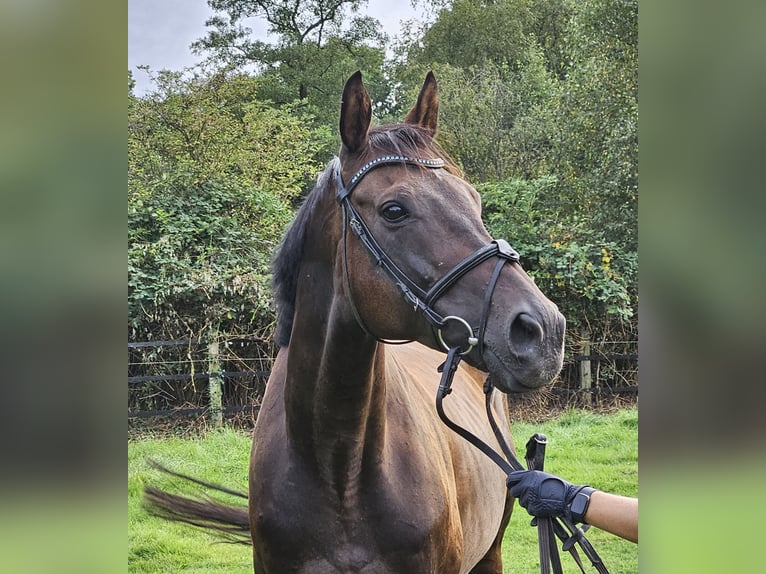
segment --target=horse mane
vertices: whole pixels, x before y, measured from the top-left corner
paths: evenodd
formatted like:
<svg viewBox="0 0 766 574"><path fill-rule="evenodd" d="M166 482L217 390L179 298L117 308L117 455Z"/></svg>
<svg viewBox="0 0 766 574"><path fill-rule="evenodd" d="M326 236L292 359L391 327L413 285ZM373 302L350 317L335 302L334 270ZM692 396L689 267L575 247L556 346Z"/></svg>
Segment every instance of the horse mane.
<svg viewBox="0 0 766 574"><path fill-rule="evenodd" d="M305 239L309 219L313 214L318 201L327 189L334 187L336 166L339 166L339 160L336 156L319 175L315 186L306 197L281 241L272 260L272 288L274 295L277 313L277 319L275 335L275 341L278 347L288 346L292 329L299 270L303 255Z"/></svg>
<svg viewBox="0 0 766 574"><path fill-rule="evenodd" d="M340 161L336 156L318 177L316 185L309 193L301 206L279 245L272 262L272 285L277 312L275 340L278 347L288 346L292 329L299 270L302 258L308 222L314 211L319 199L330 189L334 191L336 170L340 168ZM411 124L390 124L371 128L368 134L368 150L366 155L371 159L381 155L390 154L421 158L442 158L446 161L445 169L457 176L463 176L454 162L444 151L427 130Z"/></svg>

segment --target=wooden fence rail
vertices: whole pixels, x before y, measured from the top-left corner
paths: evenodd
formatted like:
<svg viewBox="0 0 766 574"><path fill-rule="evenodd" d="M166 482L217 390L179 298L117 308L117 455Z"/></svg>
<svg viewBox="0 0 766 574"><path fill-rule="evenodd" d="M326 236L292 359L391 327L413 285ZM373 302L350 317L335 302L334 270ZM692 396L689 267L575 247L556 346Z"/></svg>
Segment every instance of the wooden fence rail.
<svg viewBox="0 0 766 574"><path fill-rule="evenodd" d="M258 405L222 405L222 392L227 381L258 378L265 381L270 373L270 369L256 368L245 370L222 370L221 343L227 344L224 340L208 343L187 339L177 339L164 341L128 342L128 350L184 346L195 349L204 358L188 361L205 364L205 371L197 372L127 375L128 389L146 385L186 381L207 383L207 402L205 406L162 409L128 410L128 419L144 419L154 417L164 417L205 416L212 427L220 427L223 423L223 415L246 413L258 414ZM586 405L592 405L595 394L638 395L637 385L598 387L598 364L605 363L638 362L638 354L626 353L600 353L591 351L593 346L587 341L579 346L579 353L570 355L569 361L579 364L579 389L551 387L548 392L555 395L579 396ZM264 357L258 361L271 363L271 357ZM145 363L128 363L137 368ZM167 364L182 363L186 361L172 361ZM165 364L161 362L145 364ZM229 341L247 341L237 339Z"/></svg>

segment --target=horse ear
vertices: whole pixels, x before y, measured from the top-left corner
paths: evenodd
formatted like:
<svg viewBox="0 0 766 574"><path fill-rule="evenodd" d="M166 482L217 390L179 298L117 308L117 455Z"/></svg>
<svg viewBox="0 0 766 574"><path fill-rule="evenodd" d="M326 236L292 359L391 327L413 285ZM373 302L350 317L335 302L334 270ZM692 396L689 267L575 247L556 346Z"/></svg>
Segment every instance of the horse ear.
<svg viewBox="0 0 766 574"><path fill-rule="evenodd" d="M405 119L405 123L416 124L428 130L433 135L437 132L439 99L438 86L433 72L429 71L427 75L416 102L414 106L407 115Z"/></svg>
<svg viewBox="0 0 766 574"><path fill-rule="evenodd" d="M354 153L359 151L367 140L367 134L371 121L371 102L368 94L363 85L361 72L357 71L348 79L343 92L340 117L340 132L342 141L348 152Z"/></svg>

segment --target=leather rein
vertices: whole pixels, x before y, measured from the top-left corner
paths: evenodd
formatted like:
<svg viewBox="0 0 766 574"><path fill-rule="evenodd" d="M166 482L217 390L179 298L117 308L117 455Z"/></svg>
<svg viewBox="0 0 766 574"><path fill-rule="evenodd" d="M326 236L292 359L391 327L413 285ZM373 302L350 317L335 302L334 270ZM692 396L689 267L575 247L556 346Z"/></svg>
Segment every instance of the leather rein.
<svg viewBox="0 0 766 574"><path fill-rule="evenodd" d="M493 293L501 271L505 264L519 261L519 255L504 239L495 239L456 265L426 291L409 278L384 251L351 201L351 193L364 176L375 168L388 165L408 165L434 169L443 168L446 164L442 158L428 159L397 155L387 155L370 160L353 175L346 185L342 180L340 162L336 166L336 199L342 210L342 239L343 265L347 291L353 313L360 327L368 334L385 343L393 343L381 339L372 334L363 321L353 300L346 256L347 228L351 229L375 260L392 280L406 301L429 322L437 341L447 352L447 360L437 369L442 375L436 398L436 408L440 418L448 427L481 451L507 474L524 469L505 439L494 417L491 402L494 386L488 376L484 386L486 409L489 423L502 451L502 455L472 433L448 418L443 408L443 400L450 392L454 375L462 358L478 345L479 355L483 352L484 336ZM563 542L563 549L570 552L583 573L585 569L574 544L578 544L599 573L608 574L608 570L584 534L589 525L578 526L564 518L552 517L535 517L531 523L538 528L541 574L562 574L562 569L555 537ZM498 259L485 292L482 313L479 325L473 328L463 317L453 315L443 316L434 309L434 304L443 294L466 274L482 263L493 258ZM546 436L537 432L526 444L526 460L529 470L543 470ZM451 346L444 341L442 331L451 320L465 326L467 334L464 345Z"/></svg>

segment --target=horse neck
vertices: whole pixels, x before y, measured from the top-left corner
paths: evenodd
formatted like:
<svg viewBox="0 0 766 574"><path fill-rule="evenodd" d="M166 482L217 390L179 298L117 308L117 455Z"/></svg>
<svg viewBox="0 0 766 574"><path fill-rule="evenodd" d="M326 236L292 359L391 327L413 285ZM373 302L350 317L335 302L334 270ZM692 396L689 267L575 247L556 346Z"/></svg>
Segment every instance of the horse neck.
<svg viewBox="0 0 766 574"><path fill-rule="evenodd" d="M304 264L297 293L295 317L288 352L285 398L287 428L292 447L305 463L314 466L318 476L343 496L361 475L365 466L378 463L381 457L385 428L385 370L383 346L362 331L355 319L341 288L327 270L330 266Z"/></svg>

